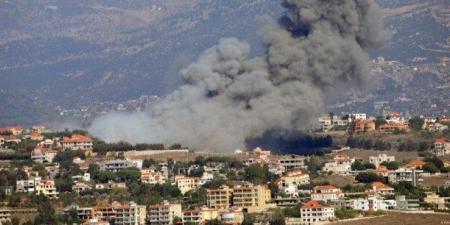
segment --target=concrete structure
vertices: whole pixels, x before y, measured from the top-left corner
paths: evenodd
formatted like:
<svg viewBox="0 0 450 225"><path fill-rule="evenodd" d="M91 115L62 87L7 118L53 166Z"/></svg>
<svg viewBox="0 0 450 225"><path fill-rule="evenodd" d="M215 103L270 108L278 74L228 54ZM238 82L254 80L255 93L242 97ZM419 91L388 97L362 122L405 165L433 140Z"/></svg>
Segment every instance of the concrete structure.
<svg viewBox="0 0 450 225"><path fill-rule="evenodd" d="M144 225L146 218L146 207L142 205L138 205L134 202L130 202L127 204L121 204L117 202L114 202L109 205L103 206L98 206L93 209L94 213L94 217L102 221L113 221L113 224L120 225Z"/></svg>
<svg viewBox="0 0 450 225"><path fill-rule="evenodd" d="M223 210L219 210L219 218L224 224L229 225L237 225L242 224L242 223L244 219L244 215L242 209L243 208L238 208L234 207L229 209Z"/></svg>
<svg viewBox="0 0 450 225"><path fill-rule="evenodd" d="M101 163L100 166L101 169L116 172L122 169L133 167L135 167L135 163L134 165L131 161L125 160L110 160Z"/></svg>
<svg viewBox="0 0 450 225"><path fill-rule="evenodd" d="M27 180L17 180L16 183L16 192L26 192L24 193L34 192L35 190L36 182L41 180L41 177L31 177Z"/></svg>
<svg viewBox="0 0 450 225"><path fill-rule="evenodd" d="M368 198L364 198L350 199L345 201L345 206L356 210L367 211L376 211L380 210L384 211L394 209L396 206L396 201L392 200L385 200L380 198L374 197L366 197Z"/></svg>
<svg viewBox="0 0 450 225"><path fill-rule="evenodd" d="M219 188L213 189L206 189L207 193L207 205L209 208L220 209L227 209L232 206L231 205L231 204L233 189L232 189L226 185L224 185Z"/></svg>
<svg viewBox="0 0 450 225"><path fill-rule="evenodd" d="M179 218L181 219L183 214L182 213L182 209L181 204L172 204L167 201L162 202L164 203L149 206L147 217L147 222L151 225L170 225L174 224L174 219L178 217Z"/></svg>
<svg viewBox="0 0 450 225"><path fill-rule="evenodd" d="M262 212L268 209L270 205L268 204L271 200L271 194L270 189L265 185L261 185L245 184L243 185L238 185L233 188L233 206L242 208L243 211L251 213L256 212Z"/></svg>
<svg viewBox="0 0 450 225"><path fill-rule="evenodd" d="M203 208L198 208L191 210L183 210L183 216L182 218L183 224L194 224L198 225L203 224L207 221L210 220L218 219L219 217L219 211L216 209L212 209L205 207L201 207Z"/></svg>
<svg viewBox="0 0 450 225"><path fill-rule="evenodd" d="M307 158L303 156L293 155L285 155L281 156L278 156L278 164L279 164L283 167L285 171L296 169L306 168L306 162Z"/></svg>
<svg viewBox="0 0 450 225"><path fill-rule="evenodd" d="M305 203L301 206L300 211L302 223L304 225L314 225L318 224L325 223L333 219L335 216L333 207L322 203L319 201L312 200Z"/></svg>
<svg viewBox="0 0 450 225"><path fill-rule="evenodd" d="M199 185L200 178L196 177L189 177L181 175L175 177L175 181L176 185L180 190L183 195L188 192L191 191L196 190Z"/></svg>
<svg viewBox="0 0 450 225"><path fill-rule="evenodd" d="M353 133L361 133L372 132L376 130L375 127L376 129L374 120L356 120L353 127Z"/></svg>
<svg viewBox="0 0 450 225"><path fill-rule="evenodd" d="M408 199L403 195L398 195L400 196L396 196L396 209L401 210L419 210L419 205L420 207L419 201L420 203L419 199Z"/></svg>
<svg viewBox="0 0 450 225"><path fill-rule="evenodd" d="M321 186L317 186L313 188L313 193L311 193L311 198L312 200L323 201L334 201L344 197L344 193L341 190L341 189L334 187L336 186L328 185L325 185Z"/></svg>
<svg viewBox="0 0 450 225"><path fill-rule="evenodd" d="M437 205L438 207L438 209L442 209L443 210L447 209L446 203L447 204L448 204L450 200L450 197L440 197L438 194L434 193L428 193L426 197L424 198L424 202Z"/></svg>
<svg viewBox="0 0 450 225"><path fill-rule="evenodd" d="M0 208L0 225L3 224L10 223L11 221L11 213L10 209L6 208Z"/></svg>
<svg viewBox="0 0 450 225"><path fill-rule="evenodd" d="M369 156L369 163L370 163L376 166L377 169L383 162L391 162L395 161L395 156L389 156L385 154L380 154L377 156Z"/></svg>
<svg viewBox="0 0 450 225"><path fill-rule="evenodd" d="M373 182L371 183L372 187L372 190L369 190L368 193L378 194L383 196L388 195L393 195L394 193L394 188L391 187L381 182L380 182L376 181L378 182Z"/></svg>
<svg viewBox="0 0 450 225"><path fill-rule="evenodd" d="M389 183L393 183L394 184L398 183L402 181L409 182L414 186L416 186L420 184L423 180L420 175L424 172L421 170L412 169L406 168L400 168L394 171L390 171L388 177Z"/></svg>

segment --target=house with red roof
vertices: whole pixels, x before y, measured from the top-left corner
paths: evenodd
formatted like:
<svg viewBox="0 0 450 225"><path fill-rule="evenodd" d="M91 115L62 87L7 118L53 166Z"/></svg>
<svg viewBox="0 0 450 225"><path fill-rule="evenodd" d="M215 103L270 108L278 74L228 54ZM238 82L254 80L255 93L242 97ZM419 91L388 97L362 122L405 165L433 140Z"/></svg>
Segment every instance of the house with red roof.
<svg viewBox="0 0 450 225"><path fill-rule="evenodd" d="M69 137L64 137L62 141L61 142L63 149L78 150L92 150L93 147L93 143L91 138L87 136L78 134L76 134Z"/></svg>
<svg viewBox="0 0 450 225"><path fill-rule="evenodd" d="M434 147L433 152L436 156L443 156L449 154L450 154L450 141L444 137L442 137L437 139L436 139L434 143Z"/></svg>
<svg viewBox="0 0 450 225"><path fill-rule="evenodd" d="M394 193L394 188L391 187L383 183L383 182L376 181L371 183L372 187L372 189L368 191L369 194L373 194L386 195L393 195Z"/></svg>
<svg viewBox="0 0 450 225"><path fill-rule="evenodd" d="M309 225L320 224L325 223L331 220L335 217L335 211L334 207L327 205L320 201L315 200L311 200L303 204L300 209L301 222L305 225Z"/></svg>
<svg viewBox="0 0 450 225"><path fill-rule="evenodd" d="M321 186L317 186L313 188L313 192L311 194L311 198L312 200L323 201L334 201L344 197L344 193L338 188L334 186L330 185L325 185Z"/></svg>

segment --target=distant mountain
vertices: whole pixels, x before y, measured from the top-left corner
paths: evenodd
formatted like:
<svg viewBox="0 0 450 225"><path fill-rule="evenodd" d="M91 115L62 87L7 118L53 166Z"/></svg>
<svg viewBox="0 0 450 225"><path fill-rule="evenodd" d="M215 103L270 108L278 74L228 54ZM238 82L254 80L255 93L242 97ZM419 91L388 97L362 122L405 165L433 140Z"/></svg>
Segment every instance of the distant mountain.
<svg viewBox="0 0 450 225"><path fill-rule="evenodd" d="M33 122L41 120L22 112L39 111L38 115L47 115L39 118L51 117L59 107L74 109L107 101L119 102L138 98L143 95L157 95L162 96L170 92L180 84L179 70L192 62L201 51L217 43L220 38L233 36L246 40L253 46L253 54L260 54L263 50L258 32L257 16L268 15L276 18L284 13L279 0L113 0L10 0L0 2L0 91L0 102L15 102L20 118L4 120L1 115L7 115L12 112L1 106L0 111L0 123ZM383 56L387 59L401 61L407 65L419 57L426 58L424 62L435 62L448 55L449 35L448 0L378 0L387 14L386 21L388 28L394 31L393 41L385 47L370 53L374 57Z"/></svg>

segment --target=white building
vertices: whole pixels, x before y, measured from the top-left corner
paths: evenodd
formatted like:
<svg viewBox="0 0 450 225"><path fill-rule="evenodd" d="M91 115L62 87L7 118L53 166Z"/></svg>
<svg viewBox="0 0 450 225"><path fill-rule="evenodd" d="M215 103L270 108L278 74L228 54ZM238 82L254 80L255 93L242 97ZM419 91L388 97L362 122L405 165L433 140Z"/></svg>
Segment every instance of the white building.
<svg viewBox="0 0 450 225"><path fill-rule="evenodd" d="M283 176L280 177L276 182L277 185L279 189L283 191L287 194L291 196L298 196L298 186L301 185L309 184L310 180L310 178L308 174L304 174L301 170L295 170L287 173Z"/></svg>
<svg viewBox="0 0 450 225"><path fill-rule="evenodd" d="M311 201L304 203L300 209L300 217L301 215L302 224L307 225L311 225L320 224L328 222L334 218L335 216L334 211L335 211L333 207L324 204L319 201L311 200Z"/></svg>
<svg viewBox="0 0 450 225"><path fill-rule="evenodd" d="M385 200L380 198L374 197L369 197L365 198L352 199L345 201L347 202L346 206L356 210L367 211L376 211L380 210L384 211L388 210L393 209L396 207L396 201L394 200Z"/></svg>
<svg viewBox="0 0 450 225"><path fill-rule="evenodd" d="M436 139L436 140L434 143L433 153L437 156L442 156L450 154L450 141L449 141L445 138L438 138L440 139Z"/></svg>
<svg viewBox="0 0 450 225"><path fill-rule="evenodd" d="M176 185L180 190L183 195L187 192L195 190L199 185L199 181L201 180L197 177L189 177L181 175L180 175L175 177L175 181Z"/></svg>
<svg viewBox="0 0 450 225"><path fill-rule="evenodd" d="M389 156L385 154L380 154L377 156L369 156L369 163L370 163L376 166L377 169L383 162L391 162L395 161L395 156Z"/></svg>
<svg viewBox="0 0 450 225"><path fill-rule="evenodd" d="M311 192L311 198L312 200L323 201L334 201L344 197L344 193L338 188L334 186L330 185L324 185L322 186L318 186L314 187L313 192L312 194Z"/></svg>
<svg viewBox="0 0 450 225"><path fill-rule="evenodd" d="M61 143L63 149L78 150L92 150L93 146L93 143L91 138L83 135L76 134L71 137L64 137Z"/></svg>
<svg viewBox="0 0 450 225"><path fill-rule="evenodd" d="M393 183L394 184L398 183L402 181L409 182L415 186L416 186L424 180L421 177L422 172L423 174L423 170L419 170L408 168L400 168L394 171L390 171L388 175L388 179L389 183Z"/></svg>
<svg viewBox="0 0 450 225"><path fill-rule="evenodd" d="M337 154L333 159L332 161L325 163L324 167L321 169L325 172L331 172L339 174L346 174L350 172L351 170L351 165L355 162L355 158L354 157L352 158L344 154Z"/></svg>
<svg viewBox="0 0 450 225"><path fill-rule="evenodd" d="M16 183L16 192L23 192L27 193L34 192L35 190L35 188L36 182L41 180L41 177L32 177L27 180L17 180Z"/></svg>

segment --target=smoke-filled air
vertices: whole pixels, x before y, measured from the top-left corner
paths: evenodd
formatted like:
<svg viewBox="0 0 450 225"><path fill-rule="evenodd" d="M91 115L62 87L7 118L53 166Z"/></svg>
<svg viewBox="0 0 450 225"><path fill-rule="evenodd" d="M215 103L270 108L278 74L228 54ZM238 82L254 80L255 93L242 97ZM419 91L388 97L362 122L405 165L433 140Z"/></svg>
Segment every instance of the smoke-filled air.
<svg viewBox="0 0 450 225"><path fill-rule="evenodd" d="M224 38L215 46L204 51L195 62L180 72L186 83L166 97L162 101L143 112L127 114L112 113L96 119L89 129L92 134L108 141L127 141L131 143L162 143L169 144L178 143L194 149L227 151L246 147L246 140L260 137L267 131L282 133L293 133L309 129L323 110L324 100L334 93L334 87L342 85L362 85L368 79L368 49L381 45L389 36L383 28L382 17L379 8L373 0L285 0L281 3L287 10L286 15L276 21L264 17L261 29L262 38L267 49L266 54L259 57L249 58L251 48L249 44L236 38Z"/></svg>

